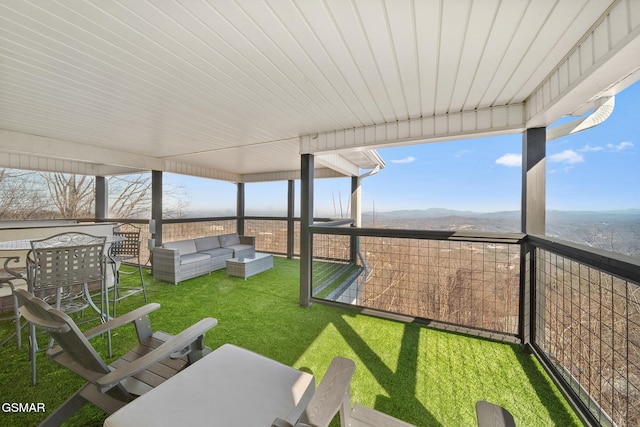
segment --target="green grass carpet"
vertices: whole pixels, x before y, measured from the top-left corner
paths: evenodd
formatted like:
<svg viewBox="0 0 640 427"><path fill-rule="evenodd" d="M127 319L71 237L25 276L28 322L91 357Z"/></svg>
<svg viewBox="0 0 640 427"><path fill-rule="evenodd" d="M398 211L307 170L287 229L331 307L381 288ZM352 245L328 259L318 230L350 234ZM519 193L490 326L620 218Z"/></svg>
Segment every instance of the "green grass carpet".
<svg viewBox="0 0 640 427"><path fill-rule="evenodd" d="M154 280L147 272L145 278L150 302L159 302L163 308L151 314L153 329L177 333L203 317L216 317L220 323L206 336L206 344L215 349L225 343L233 343L313 374L320 381L333 357L340 355L353 359L357 366L352 383L352 397L354 401L392 415L419 426L476 426L475 401L487 400L503 406L514 415L518 426L578 426L582 425L535 359L517 346L430 329L416 325L383 320L348 310L316 304L309 308L299 307L299 262L276 257L274 269L245 280L227 277L225 269L175 285ZM0 349L1 370L0 387L3 402L45 403L48 414L80 387L83 381L72 373L49 362L43 354L38 354L38 385L31 386L27 344L18 352L14 340ZM92 405L85 405L66 425L101 426L107 414ZM1 411L0 426L35 425L47 414L9 413ZM113 338L114 355L120 355L134 346L136 341L133 326L115 331ZM143 304L142 294L126 299L118 305L118 313L122 314ZM106 358L106 339L99 337L91 342ZM13 326L9 321L0 324L0 339L10 334ZM215 414L211 414L210 425L215 425ZM29 342L25 331L22 342ZM135 275L122 280L135 280Z"/></svg>

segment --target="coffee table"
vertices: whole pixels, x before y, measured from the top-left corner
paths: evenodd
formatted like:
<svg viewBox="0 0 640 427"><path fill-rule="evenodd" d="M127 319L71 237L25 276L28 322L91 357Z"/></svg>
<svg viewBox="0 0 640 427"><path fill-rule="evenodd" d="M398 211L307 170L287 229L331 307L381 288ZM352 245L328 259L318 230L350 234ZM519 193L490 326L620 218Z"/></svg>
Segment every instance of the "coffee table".
<svg viewBox="0 0 640 427"><path fill-rule="evenodd" d="M240 277L245 279L249 277L273 268L273 255L271 254L257 252L253 255L229 259L226 262L227 275L231 276Z"/></svg>
<svg viewBox="0 0 640 427"><path fill-rule="evenodd" d="M112 414L104 422L104 427L149 427L168 426L249 427L270 426L276 418L281 418L295 425L315 392L315 379L312 375L250 351L230 344L225 344L205 357Z"/></svg>

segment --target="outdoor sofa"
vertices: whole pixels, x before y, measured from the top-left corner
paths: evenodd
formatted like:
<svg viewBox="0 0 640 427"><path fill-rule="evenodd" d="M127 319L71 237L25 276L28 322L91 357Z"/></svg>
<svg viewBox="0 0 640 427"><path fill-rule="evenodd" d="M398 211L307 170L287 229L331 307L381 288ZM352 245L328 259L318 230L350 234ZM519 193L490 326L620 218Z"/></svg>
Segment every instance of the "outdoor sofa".
<svg viewBox="0 0 640 427"><path fill-rule="evenodd" d="M164 243L162 247L153 248L153 274L154 278L177 284L182 281L218 270L226 267L226 260L244 256L252 256L255 252L255 236L240 236L236 233L222 235L183 240Z"/></svg>

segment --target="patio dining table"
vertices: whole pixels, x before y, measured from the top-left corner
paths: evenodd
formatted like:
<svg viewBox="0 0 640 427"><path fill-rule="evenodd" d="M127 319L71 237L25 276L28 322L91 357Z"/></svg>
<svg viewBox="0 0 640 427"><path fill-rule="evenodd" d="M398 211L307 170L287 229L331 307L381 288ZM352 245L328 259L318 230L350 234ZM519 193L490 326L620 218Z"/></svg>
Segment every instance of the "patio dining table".
<svg viewBox="0 0 640 427"><path fill-rule="evenodd" d="M31 242L34 240L39 240L34 238L35 239L21 239L9 241L4 241L0 242L0 251L25 251L31 250ZM122 241L126 238L119 236L106 236L105 244L107 245L118 242Z"/></svg>
<svg viewBox="0 0 640 427"><path fill-rule="evenodd" d="M31 242L39 239L33 238L35 239L22 239L7 241L0 241L0 251L29 251L32 249ZM106 236L105 245L105 254L108 254L108 247L112 244L125 240L125 237L119 236L114 236ZM18 277L22 277L22 272L8 268L6 264L4 267L6 272ZM19 256L16 256L12 258L18 258L18 259L13 261L14 265L19 263ZM61 242L60 246L63 246L64 242Z"/></svg>
<svg viewBox="0 0 640 427"><path fill-rule="evenodd" d="M28 251L32 250L31 241L40 239L33 238L35 239L20 239L0 242L0 251L9 251L13 252L24 251ZM12 256L12 265L15 267L9 267L8 260L3 267L5 271L16 278L27 279L21 267L17 267L20 263L20 256ZM108 248L111 244L125 240L123 236L106 236L105 245L105 253L108 257ZM109 317L107 304L107 309L97 307L97 306L90 297L88 303L98 314L106 316L107 320ZM105 294L109 285L105 279L104 286L106 288L100 291ZM66 243L62 240L59 245L63 247Z"/></svg>

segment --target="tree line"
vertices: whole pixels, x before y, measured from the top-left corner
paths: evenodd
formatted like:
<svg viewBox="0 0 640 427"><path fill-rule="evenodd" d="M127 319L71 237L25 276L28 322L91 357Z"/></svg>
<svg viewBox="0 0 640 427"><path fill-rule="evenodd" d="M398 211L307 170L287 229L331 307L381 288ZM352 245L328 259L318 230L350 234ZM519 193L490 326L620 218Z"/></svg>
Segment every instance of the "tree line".
<svg viewBox="0 0 640 427"><path fill-rule="evenodd" d="M72 219L79 218L90 218L95 216L95 177L83 175L43 172L38 172L0 168L0 220ZM108 178L109 218L149 218L151 211L151 175L142 173L133 175L113 176ZM183 217L188 204L180 189L165 186L163 216L170 218Z"/></svg>

